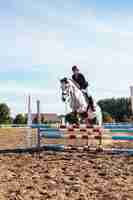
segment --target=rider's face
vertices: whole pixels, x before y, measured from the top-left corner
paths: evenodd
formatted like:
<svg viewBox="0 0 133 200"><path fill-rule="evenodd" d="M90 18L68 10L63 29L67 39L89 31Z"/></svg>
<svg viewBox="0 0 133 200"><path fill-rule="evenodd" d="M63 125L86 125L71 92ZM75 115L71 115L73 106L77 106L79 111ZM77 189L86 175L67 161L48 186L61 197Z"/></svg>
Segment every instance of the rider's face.
<svg viewBox="0 0 133 200"><path fill-rule="evenodd" d="M78 74L79 72L78 68L77 70L76 68L74 71L73 69L73 74Z"/></svg>

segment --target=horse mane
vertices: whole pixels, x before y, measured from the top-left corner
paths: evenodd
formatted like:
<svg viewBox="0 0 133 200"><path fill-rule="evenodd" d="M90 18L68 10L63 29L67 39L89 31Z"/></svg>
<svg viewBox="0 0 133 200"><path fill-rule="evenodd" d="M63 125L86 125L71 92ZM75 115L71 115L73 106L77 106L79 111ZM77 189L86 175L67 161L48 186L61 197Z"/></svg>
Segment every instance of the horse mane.
<svg viewBox="0 0 133 200"><path fill-rule="evenodd" d="M69 79L77 88L78 89L80 90L80 87L78 83L72 79Z"/></svg>

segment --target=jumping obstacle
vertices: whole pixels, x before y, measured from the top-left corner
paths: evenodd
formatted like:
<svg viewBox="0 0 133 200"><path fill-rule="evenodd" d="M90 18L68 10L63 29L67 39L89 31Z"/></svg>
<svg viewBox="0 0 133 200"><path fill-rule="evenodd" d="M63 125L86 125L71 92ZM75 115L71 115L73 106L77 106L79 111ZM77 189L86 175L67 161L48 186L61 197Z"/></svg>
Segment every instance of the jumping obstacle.
<svg viewBox="0 0 133 200"><path fill-rule="evenodd" d="M31 127L33 129L37 129L37 147L40 148L41 148L41 142L43 138L46 139L69 139L77 139L79 138L83 140L86 140L87 144L89 139L96 139L91 135L93 135L92 133L98 134L98 136L100 136L101 133L99 128L95 128L91 129L90 128L89 126L84 126L86 127L76 125L70 126L72 127L61 126L58 128L50 127L46 125L42 124L41 125L40 107L40 101L37 101L37 120L38 124L32 124ZM96 138L98 142L98 147L102 146L101 145L101 136ZM55 144L51 144L52 146L53 148ZM55 148L56 150L56 145ZM62 145L64 144L60 144ZM62 146L61 147L62 150ZM51 149L51 146L50 147Z"/></svg>
<svg viewBox="0 0 133 200"><path fill-rule="evenodd" d="M91 138L99 140L101 139L114 140L126 140L124 141L128 140L133 141L133 136L131 135L115 135L111 136L107 135L105 137L105 135L103 136L99 134L99 131L97 135L95 135L92 129L92 133L91 135L86 133L86 134L81 133L79 134L64 134L63 131L62 131L58 129L50 128L52 129L48 128L50 129L44 129L40 128L40 136L44 138L51 139L64 139L62 138L70 139L74 139L78 138L85 139L93 139ZM86 131L87 133L87 130Z"/></svg>
<svg viewBox="0 0 133 200"><path fill-rule="evenodd" d="M57 128L56 126L55 128L50 126L50 125L41 124L40 107L40 101L37 101L37 124L29 124L31 129L37 129L37 142L36 147L39 149L41 149L42 146L41 143L42 138L49 139L75 139L79 138L85 140L87 140L87 142L89 138L90 140L90 136L87 136L91 134L89 129L89 132L88 129L90 126L84 126L74 125L70 127L67 127L63 125ZM47 145L48 147L49 150L63 149L63 144L59 145L54 144L48 145L44 144L43 146L45 145L45 150ZM29 120L31 123L31 108L28 107L28 118L30 118L30 120ZM93 131L94 131L95 133L99 131L98 130L96 127ZM98 141L99 139L99 146L101 143L101 139L99 136ZM67 132L69 132L69 135L63 134ZM80 131L80 135L78 134L72 134L77 132L79 133ZM32 104L30 103L27 105L29 106ZM92 136L91 139L92 139L93 138ZM86 133L88 134L85 134Z"/></svg>
<svg viewBox="0 0 133 200"><path fill-rule="evenodd" d="M105 139L115 141L133 141L133 136L131 135L115 135L111 136L110 134L104 135L102 135L102 131L98 128L86 127L76 125L70 126L72 127L67 127L63 125L57 128L58 127L52 127L49 125L41 124L40 109L40 101L37 101L37 119L38 124L30 124L30 128L33 129L37 129L37 145L36 147L38 151L41 151L43 147L43 149L49 151L59 151L72 150L70 149L74 147L64 145L62 144L45 144L41 145L41 142L42 138L47 139L58 139L56 140L63 139L74 139L78 138L86 140L94 139L98 141L98 147L92 147L84 145L83 147L78 146L74 148L87 150L91 151L95 151L99 150L106 153L118 154L123 153L132 155L133 153L133 149L116 149L110 148L112 149L107 149L102 148L102 140ZM106 129L110 128L110 132L113 133L133 133L133 130L131 125L126 125L113 126L115 125L108 126L106 124L105 129ZM32 111L29 108L30 112Z"/></svg>

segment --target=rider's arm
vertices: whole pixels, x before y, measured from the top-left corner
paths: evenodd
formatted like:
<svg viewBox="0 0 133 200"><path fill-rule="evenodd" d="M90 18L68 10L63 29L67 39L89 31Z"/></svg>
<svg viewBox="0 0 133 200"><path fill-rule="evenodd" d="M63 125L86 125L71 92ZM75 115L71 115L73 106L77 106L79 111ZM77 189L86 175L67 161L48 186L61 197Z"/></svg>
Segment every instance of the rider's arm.
<svg viewBox="0 0 133 200"><path fill-rule="evenodd" d="M88 87L88 83L85 78L83 74L80 74L80 77L83 85L87 87L86 88Z"/></svg>

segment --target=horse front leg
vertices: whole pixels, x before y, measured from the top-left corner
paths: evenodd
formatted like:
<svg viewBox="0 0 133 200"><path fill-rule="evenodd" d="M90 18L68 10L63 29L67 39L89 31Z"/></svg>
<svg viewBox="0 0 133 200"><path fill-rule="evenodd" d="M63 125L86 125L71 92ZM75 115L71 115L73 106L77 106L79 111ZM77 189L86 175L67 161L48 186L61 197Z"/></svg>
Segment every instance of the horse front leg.
<svg viewBox="0 0 133 200"><path fill-rule="evenodd" d="M75 121L74 119L74 124L79 125L79 115L77 111L74 111L73 114Z"/></svg>
<svg viewBox="0 0 133 200"><path fill-rule="evenodd" d="M93 119L90 119L88 115L88 112L87 114L86 112L85 123L88 128L93 128L94 122L93 124Z"/></svg>

